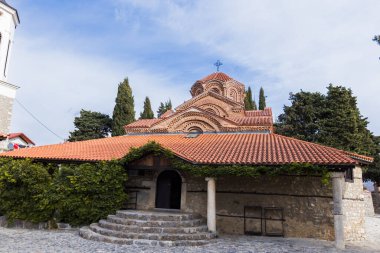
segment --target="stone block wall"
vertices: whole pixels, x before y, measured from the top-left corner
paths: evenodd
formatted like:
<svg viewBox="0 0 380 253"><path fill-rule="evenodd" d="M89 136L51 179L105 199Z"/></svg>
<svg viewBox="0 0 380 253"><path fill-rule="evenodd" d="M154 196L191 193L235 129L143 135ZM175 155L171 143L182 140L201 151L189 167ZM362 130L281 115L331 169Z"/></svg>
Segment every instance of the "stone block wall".
<svg viewBox="0 0 380 253"><path fill-rule="evenodd" d="M12 116L13 100L12 98L5 96L4 96L0 94L0 133L8 134L10 130L11 118Z"/></svg>
<svg viewBox="0 0 380 253"><path fill-rule="evenodd" d="M244 206L253 206L283 208L283 225L279 222L268 222L267 229L283 228L284 236L289 237L314 238L329 240L334 240L334 227L332 189L331 185L323 185L320 176L287 176L263 177L255 178L226 176L217 178L216 185L216 197L217 229L219 233L238 234L244 234ZM127 187L128 190L138 191L138 198L137 209L155 209L156 185L157 176L163 171L171 167L166 159L148 156L130 166L134 169L133 176L130 171ZM354 182L344 182L343 205L345 239L349 241L365 239L364 222L365 211L361 168L357 166L354 170ZM181 211L200 213L203 217L207 217L207 183L204 177L196 177L179 171L182 180L181 201ZM265 231L265 224L261 225L253 220L246 219L246 226ZM145 170L143 174L138 173L139 170ZM271 214L275 219L277 214Z"/></svg>
<svg viewBox="0 0 380 253"><path fill-rule="evenodd" d="M283 208L284 212L283 232L285 237L319 238L329 240L334 240L334 230L332 210L332 199L331 188L322 184L320 177L304 176L296 177L292 176L250 178L242 177L229 177L218 178L216 182L216 195L217 229L219 233L238 234L244 234L244 206L274 207ZM199 213L206 216L207 210L207 185L204 178L198 178L192 177L187 184L186 211ZM270 230L281 227L281 223L273 221L268 221L267 230ZM253 229L253 219L246 219L246 230L250 225ZM256 229L260 228L260 224L256 223ZM266 230L263 223L262 231Z"/></svg>
<svg viewBox="0 0 380 253"><path fill-rule="evenodd" d="M372 195L370 191L366 190L365 189L363 193L364 197L364 200L365 216L373 216L375 215L373 202L372 197Z"/></svg>
<svg viewBox="0 0 380 253"><path fill-rule="evenodd" d="M380 214L380 196L379 192L372 192L372 199L375 213L378 214Z"/></svg>
<svg viewBox="0 0 380 253"><path fill-rule="evenodd" d="M362 173L362 169L357 166L353 171L353 182L345 182L343 192L343 202L344 228L344 235L346 241L358 241L366 239L365 226L365 214L364 197L363 190Z"/></svg>

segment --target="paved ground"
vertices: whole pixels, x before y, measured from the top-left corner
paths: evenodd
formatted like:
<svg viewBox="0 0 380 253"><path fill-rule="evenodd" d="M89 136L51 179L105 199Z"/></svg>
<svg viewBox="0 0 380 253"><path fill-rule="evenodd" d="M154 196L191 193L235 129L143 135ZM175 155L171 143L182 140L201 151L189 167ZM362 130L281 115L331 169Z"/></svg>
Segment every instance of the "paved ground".
<svg viewBox="0 0 380 253"><path fill-rule="evenodd" d="M257 252L275 253L290 252L313 252L317 253L334 252L342 252L335 249L332 242L317 240L306 239L276 238L241 236L223 236L206 246L198 247L182 247L162 248L127 246L123 246L86 240L79 237L77 231L64 232L60 231L49 231L0 228L0 252L14 253L18 252L27 253L49 253L70 252L77 253L82 252L87 253L126 252L130 253L141 252L163 253L170 252L199 252L214 253ZM367 218L366 225L369 232L368 241L360 243L349 244L344 252L354 253L359 252L380 252L380 215L375 217Z"/></svg>

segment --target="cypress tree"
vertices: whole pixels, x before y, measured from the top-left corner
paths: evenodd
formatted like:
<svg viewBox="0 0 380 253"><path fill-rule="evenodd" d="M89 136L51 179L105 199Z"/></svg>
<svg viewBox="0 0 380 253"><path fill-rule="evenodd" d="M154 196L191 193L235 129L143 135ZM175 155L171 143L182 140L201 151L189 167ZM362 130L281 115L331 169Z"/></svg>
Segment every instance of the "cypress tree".
<svg viewBox="0 0 380 253"><path fill-rule="evenodd" d="M259 110L264 110L266 107L266 99L264 94L264 90L261 86L259 96Z"/></svg>
<svg viewBox="0 0 380 253"><path fill-rule="evenodd" d="M172 103L170 99L169 100L165 102L166 103L161 102L157 112L157 116L158 118L168 110L172 109Z"/></svg>
<svg viewBox="0 0 380 253"><path fill-rule="evenodd" d="M118 85L118 89L117 96L115 100L116 103L113 112L112 136L117 136L124 135L125 131L123 127L124 126L134 121L135 121L134 98L132 94L132 90L129 84L128 78L125 78L123 82Z"/></svg>
<svg viewBox="0 0 380 253"><path fill-rule="evenodd" d="M252 103L253 109L253 110L257 110L257 107L256 102L254 99Z"/></svg>
<svg viewBox="0 0 380 253"><path fill-rule="evenodd" d="M249 86L247 92L246 90L246 95L244 100L245 110L254 110L253 106L252 93L251 89Z"/></svg>
<svg viewBox="0 0 380 253"><path fill-rule="evenodd" d="M143 111L140 115L140 119L152 119L154 118L154 114L151 107L151 103L149 97L146 97L144 103L144 107Z"/></svg>

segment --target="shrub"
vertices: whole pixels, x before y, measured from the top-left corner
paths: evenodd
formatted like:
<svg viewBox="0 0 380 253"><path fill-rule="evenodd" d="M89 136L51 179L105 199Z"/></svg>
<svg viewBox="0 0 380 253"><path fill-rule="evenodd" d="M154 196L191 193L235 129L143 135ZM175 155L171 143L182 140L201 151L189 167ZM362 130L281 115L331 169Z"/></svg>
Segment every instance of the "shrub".
<svg viewBox="0 0 380 253"><path fill-rule="evenodd" d="M56 172L54 179L53 186L49 192L50 202L56 207L56 211L55 215L58 221L69 223L72 225L80 225L87 224L98 221L99 219L104 218L109 214L114 212L122 207L127 198L124 188L127 176L123 167L119 165L115 160L111 162L89 163L70 165L62 165L60 169Z"/></svg>
<svg viewBox="0 0 380 253"><path fill-rule="evenodd" d="M24 160L0 159L0 213L7 216L8 220L18 219L27 220L33 222L40 222L50 220L54 211L54 207L50 205L48 200L45 197L46 191L51 187L52 179L48 172L49 167L45 166L40 163L34 163L30 160L26 159Z"/></svg>

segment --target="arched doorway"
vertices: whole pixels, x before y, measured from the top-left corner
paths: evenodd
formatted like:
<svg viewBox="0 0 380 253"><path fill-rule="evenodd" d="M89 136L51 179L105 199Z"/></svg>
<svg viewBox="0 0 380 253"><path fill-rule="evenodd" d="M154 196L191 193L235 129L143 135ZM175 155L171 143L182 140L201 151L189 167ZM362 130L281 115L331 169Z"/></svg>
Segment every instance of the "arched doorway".
<svg viewBox="0 0 380 253"><path fill-rule="evenodd" d="M175 209L180 209L181 205L181 194L182 180L180 176L176 171L172 170L163 171L157 178L156 197L156 208Z"/></svg>

